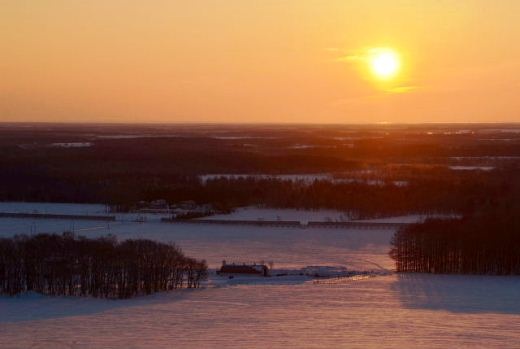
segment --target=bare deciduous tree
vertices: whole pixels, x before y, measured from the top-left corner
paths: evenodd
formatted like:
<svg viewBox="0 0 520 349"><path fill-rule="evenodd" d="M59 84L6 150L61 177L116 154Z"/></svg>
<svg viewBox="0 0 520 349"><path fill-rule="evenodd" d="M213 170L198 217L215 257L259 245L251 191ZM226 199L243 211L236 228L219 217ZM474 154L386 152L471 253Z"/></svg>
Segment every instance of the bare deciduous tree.
<svg viewBox="0 0 520 349"><path fill-rule="evenodd" d="M127 240L120 243L112 236L90 239L68 233L60 235L41 234L29 237L24 235L8 239L0 239L0 294L14 295L26 291L34 291L49 295L88 296L107 298L124 298L185 287L192 288L200 287L200 281L207 277L207 262L186 257L175 244L165 244L147 240Z"/></svg>

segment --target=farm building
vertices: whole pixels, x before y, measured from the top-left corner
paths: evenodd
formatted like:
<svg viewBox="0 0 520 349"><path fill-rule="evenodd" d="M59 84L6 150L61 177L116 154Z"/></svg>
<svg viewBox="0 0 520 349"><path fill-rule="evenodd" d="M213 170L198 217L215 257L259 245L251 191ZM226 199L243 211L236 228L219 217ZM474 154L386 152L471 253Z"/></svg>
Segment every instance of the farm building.
<svg viewBox="0 0 520 349"><path fill-rule="evenodd" d="M227 264L224 262L221 268L217 272L217 274L242 274L251 275L268 276L269 272L269 268L266 265L262 264Z"/></svg>

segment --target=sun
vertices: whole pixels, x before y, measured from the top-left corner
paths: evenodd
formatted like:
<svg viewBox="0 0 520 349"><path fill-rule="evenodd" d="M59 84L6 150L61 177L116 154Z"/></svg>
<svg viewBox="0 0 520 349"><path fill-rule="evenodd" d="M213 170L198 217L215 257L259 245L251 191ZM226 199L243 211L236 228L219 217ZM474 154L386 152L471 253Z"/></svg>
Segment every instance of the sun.
<svg viewBox="0 0 520 349"><path fill-rule="evenodd" d="M401 67L401 63L399 55L397 52L389 48L374 48L369 51L369 55L368 60L369 67L373 75L377 78L381 80L390 80L398 74Z"/></svg>

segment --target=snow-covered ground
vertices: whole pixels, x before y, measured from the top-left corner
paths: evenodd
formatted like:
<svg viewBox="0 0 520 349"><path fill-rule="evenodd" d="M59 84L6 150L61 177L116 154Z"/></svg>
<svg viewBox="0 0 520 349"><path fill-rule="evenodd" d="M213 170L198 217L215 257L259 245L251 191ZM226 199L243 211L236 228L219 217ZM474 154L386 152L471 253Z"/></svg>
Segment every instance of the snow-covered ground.
<svg viewBox="0 0 520 349"><path fill-rule="evenodd" d="M155 295L150 297L120 301L42 297L35 294L13 299L1 298L0 347L6 348L342 348L518 348L520 337L519 278L511 278L410 275L392 275L350 281L345 283L319 284L314 283L249 285L245 284Z"/></svg>
<svg viewBox="0 0 520 349"><path fill-rule="evenodd" d="M450 166L448 167L452 170L459 171L469 171L473 170L490 171L494 169L496 167L492 166Z"/></svg>
<svg viewBox="0 0 520 349"><path fill-rule="evenodd" d="M140 213L110 213L107 205L99 204L85 204L63 203L21 202L0 202L0 212L17 213L28 213L51 214L80 215L106 215L115 216L118 221L133 221L138 220L143 221L159 221L163 218L169 218L170 214ZM32 220L36 223L40 222L40 220ZM84 223L78 221L80 225Z"/></svg>
<svg viewBox="0 0 520 349"><path fill-rule="evenodd" d="M362 231L320 228L316 229L286 228L249 226L241 226L181 224L172 224L156 222L137 223L133 222L116 222L76 221L37 219L33 220L0 218L0 237L9 237L17 234L52 233L61 233L74 227L77 234L91 237L112 234L121 239L136 238L147 238L165 242L176 242L189 255L199 258L205 258L211 267L218 267L224 259L228 261L274 261L276 267L304 267L310 265L344 265L351 268L361 269L374 263L383 264L385 268L392 268L392 263L386 256L389 240L393 233L392 229L382 230L368 230Z"/></svg>
<svg viewBox="0 0 520 349"><path fill-rule="evenodd" d="M430 215L422 214L416 214L414 215L408 215L388 217L370 219L356 220L354 222L378 223L420 223L425 221L426 219L431 218L449 219L450 218L459 218L462 216L455 214L451 215L443 214L428 214Z"/></svg>
<svg viewBox="0 0 520 349"><path fill-rule="evenodd" d="M0 202L0 212L27 213L65 214L74 215L100 215L107 214L107 209L106 205L100 204L84 204L62 203L49 203L17 202Z"/></svg>
<svg viewBox="0 0 520 349"><path fill-rule="evenodd" d="M285 209L262 208L254 207L243 207L236 210L229 214L220 214L199 218L203 220L207 219L237 221L243 220L254 221L298 221L303 224L313 221L322 222L341 222L352 221L348 212L344 212L333 210L307 210ZM422 222L428 218L454 218L458 216L454 215L442 215L438 214L434 215L416 214L409 215L389 217L372 219L354 220L355 222L378 223L415 223Z"/></svg>
<svg viewBox="0 0 520 349"><path fill-rule="evenodd" d="M365 276L313 280L309 277L294 276L263 278L258 277L227 279L212 275L205 288L167 293L121 301L85 298L46 297L35 294L27 294L17 297L0 296L0 348L353 348L520 348L520 277L466 276L410 274L394 274L388 252L392 229L359 230L179 224L168 224L151 221L143 223L129 221L111 222L48 220L42 219L33 220L0 218L0 237L41 231L60 232L73 226L77 232L89 236L111 233L122 239L139 237L163 241L175 241L188 255L207 259L211 268L217 268L223 259L230 261L274 261L275 269L302 270L333 270L377 271Z"/></svg>
<svg viewBox="0 0 520 349"><path fill-rule="evenodd" d="M52 147L71 148L79 148L90 147L94 144L91 142L66 142L64 143L53 143L49 145Z"/></svg>
<svg viewBox="0 0 520 349"><path fill-rule="evenodd" d="M87 222L80 220L73 221L48 219L2 219L1 227L11 226L12 231L18 233L35 233L56 232L60 233L66 230L75 230L79 232L83 229L90 230L103 227L107 230L125 222L145 221L149 223L160 222L162 218L169 218L170 214L138 213L110 213L107 206L102 204L43 203L27 202L0 202L0 212L19 213L35 213L81 215L112 215L116 217L117 222ZM317 210L280 209L251 207L241 207L228 214L219 214L203 217L199 219L226 220L275 221L298 221L303 224L313 221L324 222L342 222L351 220L349 213L335 210L327 210L323 209ZM444 215L427 215L415 214L409 215L371 219L357 220L358 222L395 223L415 223L424 221L427 217L457 217Z"/></svg>

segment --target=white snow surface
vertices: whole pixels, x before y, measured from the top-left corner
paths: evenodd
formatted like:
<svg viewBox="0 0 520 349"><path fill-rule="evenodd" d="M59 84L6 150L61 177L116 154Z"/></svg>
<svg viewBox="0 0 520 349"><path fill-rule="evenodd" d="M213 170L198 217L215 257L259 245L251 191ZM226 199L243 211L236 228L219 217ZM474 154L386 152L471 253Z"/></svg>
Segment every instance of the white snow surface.
<svg viewBox="0 0 520 349"><path fill-rule="evenodd" d="M176 242L190 256L207 259L211 269L217 268L223 259L230 261L274 261L276 269L319 271L377 271L366 275L315 280L297 275L281 277L240 277L230 280L212 275L204 288L163 293L126 300L61 297L48 297L30 293L16 297L0 296L0 348L275 348L520 348L520 277L396 274L391 271L393 263L388 256L389 241L394 232L390 229L315 229L183 224L169 224L152 221L140 223L130 221L110 222L0 218L0 237L8 237L19 233L60 232L73 226L77 233L92 237L112 233L120 239L139 238ZM89 211L95 207L87 206L73 210Z"/></svg>
<svg viewBox="0 0 520 349"><path fill-rule="evenodd" d="M111 213L106 205L100 204L87 204L65 203L52 203L30 202L0 202L0 212L15 213L27 213L50 214L81 215L85 215L90 216L95 215L106 216L115 216L118 221L133 221L137 220L154 221L160 221L160 219L170 217L170 214L140 213ZM73 223L82 224L79 220ZM40 222L40 220L36 220L36 222Z"/></svg>
<svg viewBox="0 0 520 349"><path fill-rule="evenodd" d="M206 259L211 267L219 267L222 260L247 262L254 261L274 261L277 267L300 268L312 265L344 265L350 268L361 269L367 267L374 268L375 263L386 268L392 268L392 263L386 256L389 239L393 233L391 229L356 231L323 228L319 229L285 228L232 225L184 224L172 224L156 222L139 223L130 221L116 222L78 221L39 219L0 218L0 237L9 237L17 234L58 233L74 228L75 234L93 237L110 234L116 235L120 239L145 238L166 242L175 242L190 256Z"/></svg>
<svg viewBox="0 0 520 349"><path fill-rule="evenodd" d="M452 170L459 171L471 171L473 170L490 171L492 170L496 167L492 166L450 166L448 167Z"/></svg>
<svg viewBox="0 0 520 349"><path fill-rule="evenodd" d="M303 224L313 221L324 222L341 222L352 221L349 213L335 210L313 210L281 209L250 207L241 207L229 214L220 214L199 218L201 220L210 219L214 220L237 221L243 220L254 221L298 221ZM423 214L415 214L411 215L407 215L370 219L352 220L356 222L377 223L417 223L422 222L428 218L455 218L459 216L455 215L449 215L433 214L429 215Z"/></svg>
<svg viewBox="0 0 520 349"><path fill-rule="evenodd" d="M100 215L107 214L107 209L105 205L101 204L85 204L63 203L20 202L0 202L0 212L25 213L35 213L58 214L83 215Z"/></svg>
<svg viewBox="0 0 520 349"><path fill-rule="evenodd" d="M64 142L62 143L53 143L49 145L52 147L71 148L79 148L90 147L94 144L91 142Z"/></svg>
<svg viewBox="0 0 520 349"><path fill-rule="evenodd" d="M446 214L417 214L413 215L408 215L388 217L369 219L355 220L355 222L378 223L420 223L425 221L426 219L431 218L447 219L454 218L459 218L462 216L454 214L450 215Z"/></svg>

